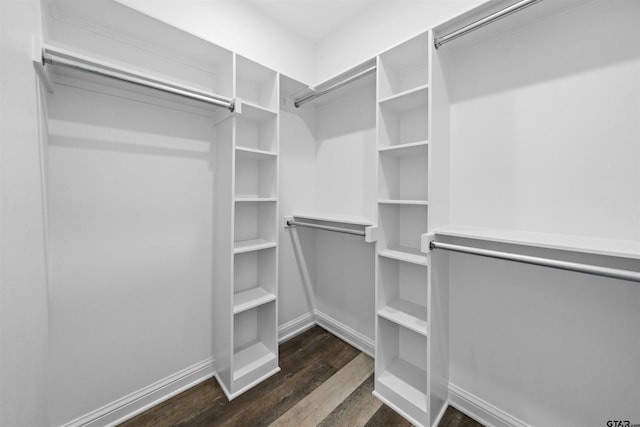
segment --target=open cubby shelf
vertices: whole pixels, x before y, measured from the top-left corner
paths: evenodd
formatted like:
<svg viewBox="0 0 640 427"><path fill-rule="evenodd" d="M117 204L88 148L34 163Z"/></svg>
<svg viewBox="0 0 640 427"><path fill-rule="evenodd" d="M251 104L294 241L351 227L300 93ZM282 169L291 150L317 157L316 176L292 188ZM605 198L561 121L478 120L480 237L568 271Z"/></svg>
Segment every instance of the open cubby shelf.
<svg viewBox="0 0 640 427"><path fill-rule="evenodd" d="M276 252L275 248L269 248L261 250L241 252L235 255L234 259L233 312L236 314L272 301L276 299Z"/></svg>
<svg viewBox="0 0 640 427"><path fill-rule="evenodd" d="M421 155L422 153L426 154L428 149L428 141L420 141L401 144L379 148L378 150L381 155L390 156L406 156Z"/></svg>
<svg viewBox="0 0 640 427"><path fill-rule="evenodd" d="M393 246L378 250L378 255L383 257L397 260L424 266L428 266L428 260L426 255L419 250L413 248L401 246Z"/></svg>
<svg viewBox="0 0 640 427"><path fill-rule="evenodd" d="M402 359L396 359L390 363L389 367L378 376L378 381L385 386L399 395L403 396L407 401L420 410L426 412L427 395L421 383L421 378L424 377L426 383L426 371L411 364Z"/></svg>
<svg viewBox="0 0 640 427"><path fill-rule="evenodd" d="M236 83L237 85L236 96L250 103L268 110L275 111L277 107L277 101L278 97L277 90L277 73L253 61L238 55L236 58Z"/></svg>
<svg viewBox="0 0 640 427"><path fill-rule="evenodd" d="M276 130L277 114L247 104L243 104L243 110L242 114L236 116L236 148L244 148L256 150L266 153L276 154L276 145L277 134Z"/></svg>
<svg viewBox="0 0 640 427"><path fill-rule="evenodd" d="M233 319L233 367L232 382L238 387L242 388L267 374L277 368L277 335L274 330L276 319L276 300L265 303L234 314Z"/></svg>
<svg viewBox="0 0 640 427"><path fill-rule="evenodd" d="M245 203L236 203L234 215L234 241L264 240L266 241L275 242L277 234L277 225L276 221L277 203L272 203L249 202Z"/></svg>
<svg viewBox="0 0 640 427"><path fill-rule="evenodd" d="M428 86L427 84L412 88L385 98L378 101L381 106L396 111L402 111L416 108L426 106L428 101Z"/></svg>
<svg viewBox="0 0 640 427"><path fill-rule="evenodd" d="M239 254L243 253L267 249L276 247L276 243L262 239L250 239L252 240L238 241L234 242L234 254Z"/></svg>
<svg viewBox="0 0 640 427"><path fill-rule="evenodd" d="M428 288L427 277L428 270L425 266L396 259L383 257L379 259L378 266L378 315L423 335L427 336L427 305L428 301L427 292Z"/></svg>
<svg viewBox="0 0 640 427"><path fill-rule="evenodd" d="M423 311L426 311L426 308L417 304L404 300L398 299L394 299L378 311L378 315L399 325L411 330L424 336L427 336L427 322L423 317Z"/></svg>
<svg viewBox="0 0 640 427"><path fill-rule="evenodd" d="M428 410L427 337L378 315L378 350L376 354L376 391L391 402L397 402L415 419L425 419Z"/></svg>
<svg viewBox="0 0 640 427"><path fill-rule="evenodd" d="M391 146L406 145L428 140L429 135L428 122L428 116L429 112L428 103L428 95L426 90L415 93L411 95L385 103L379 105L379 127L378 131L379 137L379 149L383 149Z"/></svg>
<svg viewBox="0 0 640 427"><path fill-rule="evenodd" d="M243 291L234 294L234 306L233 313L237 314L242 312L259 306L275 300L277 296L260 287L256 287Z"/></svg>
<svg viewBox="0 0 640 427"><path fill-rule="evenodd" d="M413 145L409 148L402 150L388 150L379 152L379 175L378 184L379 203L411 204L426 205L428 197L428 145Z"/></svg>
<svg viewBox="0 0 640 427"><path fill-rule="evenodd" d="M414 89L392 97L379 101L380 108L384 111L392 112L398 114L412 111L422 109L426 111L428 104L428 86L422 86L422 87Z"/></svg>
<svg viewBox="0 0 640 427"><path fill-rule="evenodd" d="M270 362L275 361L276 357L275 353L271 351L261 342L256 342L252 344L234 354L234 367L233 380L238 380L242 377L251 373L260 367L265 365Z"/></svg>
<svg viewBox="0 0 640 427"><path fill-rule="evenodd" d="M380 98L385 99L414 89L415 88L425 86L429 83L429 63L428 59L429 45L429 35L425 33L414 38L380 55L379 60L379 82L378 89Z"/></svg>
<svg viewBox="0 0 640 427"><path fill-rule="evenodd" d="M277 185L276 187L277 171L277 156L261 154L252 151L240 150L236 150L235 189L235 198L271 198L276 197Z"/></svg>
<svg viewBox="0 0 640 427"><path fill-rule="evenodd" d="M378 208L379 212L379 228L380 234L378 239L380 249L389 249L405 247L409 253L414 253L421 248L420 241L421 235L427 232L427 206L416 204L379 204Z"/></svg>

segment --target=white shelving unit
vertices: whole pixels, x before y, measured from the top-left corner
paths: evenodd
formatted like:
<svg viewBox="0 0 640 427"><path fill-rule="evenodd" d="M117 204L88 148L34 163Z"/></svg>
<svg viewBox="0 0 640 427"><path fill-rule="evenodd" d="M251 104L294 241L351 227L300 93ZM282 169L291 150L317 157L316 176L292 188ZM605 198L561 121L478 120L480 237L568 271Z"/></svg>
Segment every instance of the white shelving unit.
<svg viewBox="0 0 640 427"><path fill-rule="evenodd" d="M430 320L433 315L430 260L421 250L421 235L429 231L430 206L429 199L432 184L431 163L431 63L431 33L424 33L383 53L378 58L378 213L379 226L376 269L376 368L375 395L415 425L436 425L445 406L446 398L432 399L432 370L430 352L433 347Z"/></svg>
<svg viewBox="0 0 640 427"><path fill-rule="evenodd" d="M278 371L277 323L278 203L278 77L277 73L247 59L236 55L234 64L236 107L236 114L218 124L216 163L216 182L217 200L215 225L216 233L216 250L215 257L216 273L215 300L216 346L216 377L227 397L232 399Z"/></svg>

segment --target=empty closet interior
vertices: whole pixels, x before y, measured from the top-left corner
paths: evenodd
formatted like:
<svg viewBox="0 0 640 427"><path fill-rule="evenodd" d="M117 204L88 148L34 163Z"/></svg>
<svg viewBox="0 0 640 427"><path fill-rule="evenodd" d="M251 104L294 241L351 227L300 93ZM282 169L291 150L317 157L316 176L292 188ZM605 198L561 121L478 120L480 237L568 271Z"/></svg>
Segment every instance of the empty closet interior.
<svg viewBox="0 0 640 427"><path fill-rule="evenodd" d="M436 426L448 404L489 425L603 425L610 419L640 420L640 339L634 331L640 320L640 70L640 9L637 1L489 1L406 38L388 37L387 48L322 82L304 81L114 1L84 2L53 0L42 2L42 38L34 41L34 65L39 77L43 181L48 274L47 418L50 425L109 425L214 375L230 400L278 372L278 343L317 324L375 359L375 396L415 425ZM567 264L588 267L567 271Z"/></svg>

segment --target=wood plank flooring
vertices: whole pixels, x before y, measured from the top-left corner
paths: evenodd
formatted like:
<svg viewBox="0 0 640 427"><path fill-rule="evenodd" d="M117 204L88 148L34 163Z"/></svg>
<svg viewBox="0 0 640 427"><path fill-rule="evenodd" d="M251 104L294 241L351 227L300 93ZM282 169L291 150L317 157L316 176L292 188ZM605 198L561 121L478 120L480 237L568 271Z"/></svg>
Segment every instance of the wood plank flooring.
<svg viewBox="0 0 640 427"><path fill-rule="evenodd" d="M345 426L354 427L395 426L402 427L412 425L371 395L374 388L373 359L317 326L308 331L280 345L280 372L232 401L227 400L214 378L208 380L121 424L124 427L203 426ZM452 408L448 408L440 426L447 427L483 427L474 421Z"/></svg>

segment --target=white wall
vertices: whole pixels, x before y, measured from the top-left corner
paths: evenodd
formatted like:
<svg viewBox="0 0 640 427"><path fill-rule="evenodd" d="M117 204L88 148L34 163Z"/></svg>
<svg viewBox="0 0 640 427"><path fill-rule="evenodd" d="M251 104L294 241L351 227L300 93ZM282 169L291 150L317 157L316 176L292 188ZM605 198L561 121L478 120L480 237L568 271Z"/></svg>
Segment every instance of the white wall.
<svg viewBox="0 0 640 427"><path fill-rule="evenodd" d="M450 284L450 382L456 386L531 426L602 426L609 420L640 420L640 335L635 332L640 322L640 287L637 283L472 256L451 255ZM608 260L598 257L571 257L576 262L607 264ZM554 258L559 255L547 250L526 251L535 256ZM618 262L616 267L639 270L638 262ZM488 245L490 249L521 252L523 249L500 245ZM477 242L454 240L457 244L477 246Z"/></svg>
<svg viewBox="0 0 640 427"><path fill-rule="evenodd" d="M354 90L336 93L331 97L305 105L299 109L281 112L280 171L280 217L296 214L355 217L375 222L376 169L375 128L375 94L374 79L360 82ZM372 340L374 335L374 245L365 243L363 238L301 228L289 228L280 233L280 325L315 309L347 327Z"/></svg>
<svg viewBox="0 0 640 427"><path fill-rule="evenodd" d="M639 3L634 1L599 1L574 4L574 8L526 23L526 13L502 22L513 26L507 31L497 23L490 32L454 41L438 52L451 57L446 73L451 101L451 223L639 241L640 237L640 53ZM450 256L451 383L530 425L605 425L608 419L640 420L640 342L634 326L640 324L640 288L634 283L463 255ZM574 261L640 270L638 261L527 249L523 250L542 257L569 257ZM517 253L523 249L502 245L487 246Z"/></svg>
<svg viewBox="0 0 640 427"><path fill-rule="evenodd" d="M152 99L127 99L127 95L86 83L69 80L58 86L49 101L49 245L51 257L50 300L49 404L52 424L60 425L211 357L213 330L212 317L212 233L214 127L209 117L155 104Z"/></svg>
<svg viewBox="0 0 640 427"><path fill-rule="evenodd" d="M370 7L354 19L334 31L315 46L315 84L324 81L342 72L371 58L395 45L411 38L456 15L466 11L486 1L487 0L455 0L451 1L437 0L422 1L418 0L373 1Z"/></svg>
<svg viewBox="0 0 640 427"><path fill-rule="evenodd" d="M40 33L39 3L26 1L0 1L0 94L0 180L2 196L0 200L0 426L26 427L46 425L45 398L45 368L47 353L47 301L43 206L41 183L39 127L39 112L37 100L37 84L31 61L31 37Z"/></svg>
<svg viewBox="0 0 640 427"><path fill-rule="evenodd" d="M640 48L634 41L640 37L638 2L615 1L615 8L607 2L591 2L575 10L519 26L506 37L499 35L474 42L473 38L448 44L451 63L446 72L450 90L452 142L451 179L451 223L458 224L580 235L627 240L640 240L640 102Z"/></svg>
<svg viewBox="0 0 640 427"><path fill-rule="evenodd" d="M376 177L376 118L375 83L372 77L342 91L334 92L335 100L318 98L322 104L317 106L316 158L317 166L316 197L316 212L333 215L340 215L364 218L375 222L377 186Z"/></svg>
<svg viewBox="0 0 640 427"><path fill-rule="evenodd" d="M188 1L168 0L161 1L151 0L117 0L124 4L165 22L203 38L298 80L308 82L312 81L315 73L314 66L314 52L312 44L292 31L281 26L272 19L243 1L221 0L213 1L195 0Z"/></svg>
<svg viewBox="0 0 640 427"><path fill-rule="evenodd" d="M295 213L311 212L315 209L316 166L315 156L316 148L315 134L317 121L314 109L296 109L282 108L280 112L279 199L280 219ZM279 223L279 321L280 326L312 312L314 305L312 279L315 275L315 248L314 241L315 231L307 229L286 229Z"/></svg>
<svg viewBox="0 0 640 427"><path fill-rule="evenodd" d="M315 193L316 202L315 211L321 214L366 218L375 224L375 206L377 190L376 169L376 142L375 127L376 121L375 84L371 79L361 87L353 86L338 98L317 106L316 160L317 178ZM374 340L374 253L375 245L365 242L362 237L350 236L329 232L318 232L316 238L316 275L314 281L316 304L318 310L370 339Z"/></svg>

